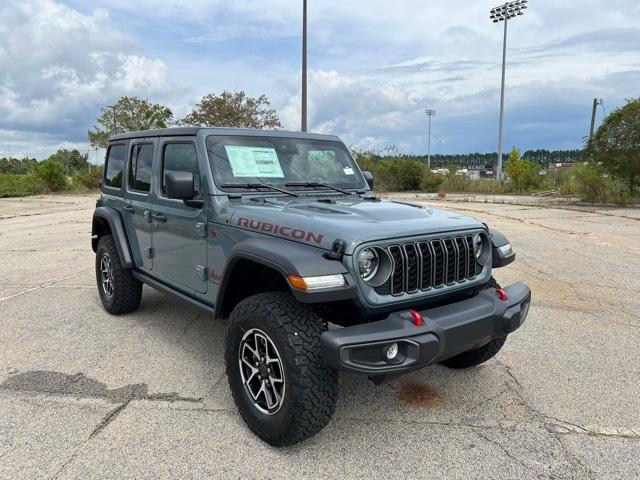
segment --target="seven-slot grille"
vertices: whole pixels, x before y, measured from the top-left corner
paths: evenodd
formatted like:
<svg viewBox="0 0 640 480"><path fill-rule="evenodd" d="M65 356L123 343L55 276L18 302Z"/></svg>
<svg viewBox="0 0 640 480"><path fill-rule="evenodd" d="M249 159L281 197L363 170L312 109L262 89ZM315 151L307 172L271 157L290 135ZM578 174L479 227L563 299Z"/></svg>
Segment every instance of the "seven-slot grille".
<svg viewBox="0 0 640 480"><path fill-rule="evenodd" d="M475 258L472 233L460 236L456 236L439 239L411 242L380 247L388 252L393 266L392 273L389 280L374 289L379 295L400 295L404 293L413 293L447 285L451 285L472 279L480 272L482 267L477 263Z"/></svg>

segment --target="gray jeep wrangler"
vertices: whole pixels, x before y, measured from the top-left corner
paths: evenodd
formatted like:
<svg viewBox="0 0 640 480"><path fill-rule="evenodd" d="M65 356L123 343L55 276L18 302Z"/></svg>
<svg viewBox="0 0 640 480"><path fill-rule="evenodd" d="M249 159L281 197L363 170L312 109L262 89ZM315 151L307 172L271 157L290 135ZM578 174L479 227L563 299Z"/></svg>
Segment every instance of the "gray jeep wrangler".
<svg viewBox="0 0 640 480"><path fill-rule="evenodd" d="M111 314L129 313L139 307L143 284L171 294L226 322L225 349L226 374L233 397L244 422L263 440L275 446L295 444L319 432L329 421L336 406L338 370L365 374L377 384L437 362L453 368L469 368L491 359L525 320L532 296L528 287L520 282L501 289L492 276L492 269L510 264L516 257L506 237L476 220L457 214L406 203L382 200L372 194L373 176L361 170L338 137L277 131L211 128L172 128L115 135L109 141L100 198L93 216L92 233L98 291L104 308Z"/></svg>

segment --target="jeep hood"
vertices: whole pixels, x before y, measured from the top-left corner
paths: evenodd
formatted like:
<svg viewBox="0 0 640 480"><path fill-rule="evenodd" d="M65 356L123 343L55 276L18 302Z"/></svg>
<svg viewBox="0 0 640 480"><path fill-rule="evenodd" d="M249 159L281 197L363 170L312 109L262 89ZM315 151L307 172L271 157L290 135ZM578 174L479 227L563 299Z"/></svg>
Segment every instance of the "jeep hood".
<svg viewBox="0 0 640 480"><path fill-rule="evenodd" d="M346 244L346 253L350 255L358 245L365 242L456 231L484 227L478 220L455 213L423 206L387 200L376 201L357 198L340 198L329 201L315 198L294 198L287 200L259 197L248 198L244 197L242 201L229 203L226 215L229 224L239 228L250 230L277 237L281 237L316 246L329 250L336 239L344 240Z"/></svg>

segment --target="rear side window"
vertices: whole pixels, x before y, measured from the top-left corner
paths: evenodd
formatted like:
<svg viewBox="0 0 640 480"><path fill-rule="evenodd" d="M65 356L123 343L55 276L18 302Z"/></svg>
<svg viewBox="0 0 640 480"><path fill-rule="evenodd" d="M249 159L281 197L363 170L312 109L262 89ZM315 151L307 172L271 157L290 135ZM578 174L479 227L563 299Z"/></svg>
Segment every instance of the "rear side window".
<svg viewBox="0 0 640 480"><path fill-rule="evenodd" d="M153 157L154 149L153 144L135 144L132 149L129 173L129 188L136 191L148 193L150 191L152 172Z"/></svg>
<svg viewBox="0 0 640 480"><path fill-rule="evenodd" d="M164 195L166 191L165 186L165 173L174 171L181 172L192 172L194 176L194 185L197 198L200 193L200 178L196 152L194 144L189 143L169 143L164 146L162 176L162 194Z"/></svg>
<svg viewBox="0 0 640 480"><path fill-rule="evenodd" d="M123 170L125 161L125 145L113 145L109 147L107 157L104 184L109 187L120 188L122 187Z"/></svg>

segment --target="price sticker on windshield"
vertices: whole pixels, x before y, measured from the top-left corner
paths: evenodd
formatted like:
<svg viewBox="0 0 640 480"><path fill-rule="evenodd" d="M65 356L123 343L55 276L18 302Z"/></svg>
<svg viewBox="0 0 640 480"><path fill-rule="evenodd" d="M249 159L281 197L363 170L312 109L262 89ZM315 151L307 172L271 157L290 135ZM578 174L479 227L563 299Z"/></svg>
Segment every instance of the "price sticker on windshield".
<svg viewBox="0 0 640 480"><path fill-rule="evenodd" d="M244 146L224 146L234 177L253 177L276 178L284 178L284 175L275 148L250 147Z"/></svg>

